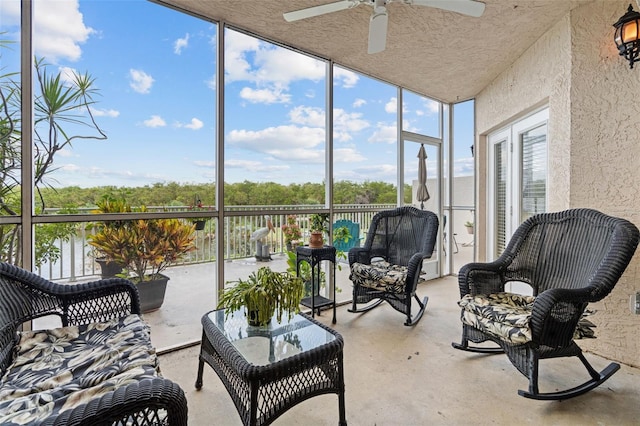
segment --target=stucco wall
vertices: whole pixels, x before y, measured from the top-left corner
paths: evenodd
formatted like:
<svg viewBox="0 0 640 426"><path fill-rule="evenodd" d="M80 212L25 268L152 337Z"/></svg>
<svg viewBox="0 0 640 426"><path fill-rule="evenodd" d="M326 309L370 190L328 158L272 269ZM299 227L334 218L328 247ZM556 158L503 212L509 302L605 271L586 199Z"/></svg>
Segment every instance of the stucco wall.
<svg viewBox="0 0 640 426"><path fill-rule="evenodd" d="M486 224L485 205L487 197L486 182L487 149L485 136L544 105L549 105L549 139L554 142L549 147L549 184L555 190L549 192L548 210L560 210L568 208L570 204L570 107L571 45L570 17L567 15L546 33L509 68L480 93L476 100L476 122L479 138L477 142L479 154L478 174L479 178L477 199L478 215L478 224ZM477 259L482 260L486 259L486 247L479 246L477 250ZM486 229L481 226L477 229L479 241L486 241Z"/></svg>
<svg viewBox="0 0 640 426"><path fill-rule="evenodd" d="M618 56L613 40L613 24L626 10L629 1L598 1L576 8L546 33L510 68L479 94L476 100L476 108L480 164L478 200L486 199L486 142L484 136L548 102L549 108L549 211L578 207L590 207L640 223L640 63L635 70L629 70L628 63ZM640 315L632 315L629 309L629 296L640 289L640 256L636 255L622 278L610 296L592 308L599 310L592 318L598 327L596 331L597 339L581 341L582 348L612 359L640 367ZM478 251L479 259L485 253Z"/></svg>
<svg viewBox="0 0 640 426"><path fill-rule="evenodd" d="M629 2L597 1L574 10L571 14L572 48L571 99L571 188L570 203L571 207L592 207L613 215L627 218L640 226L640 66L630 70L627 61L620 57L613 42L613 24L625 12ZM630 295L640 290L640 255L636 254L631 264L611 295L595 306L598 312L594 317L598 339L582 343L583 348L632 365L640 366L640 316L630 313L629 302Z"/></svg>

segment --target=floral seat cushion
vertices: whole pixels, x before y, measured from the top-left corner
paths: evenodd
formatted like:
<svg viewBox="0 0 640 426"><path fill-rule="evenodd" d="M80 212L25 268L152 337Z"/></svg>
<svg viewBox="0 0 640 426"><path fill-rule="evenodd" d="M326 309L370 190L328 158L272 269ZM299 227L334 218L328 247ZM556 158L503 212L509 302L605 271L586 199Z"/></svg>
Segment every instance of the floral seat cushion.
<svg viewBox="0 0 640 426"><path fill-rule="evenodd" d="M391 264L385 261L377 261L370 264L353 263L351 266L350 280L355 284L365 287L393 293L404 293L407 274L407 268L403 266ZM418 281L425 281L421 277Z"/></svg>
<svg viewBox="0 0 640 426"><path fill-rule="evenodd" d="M531 341L531 331L529 325L532 307L535 297L503 292L485 295L465 295L458 303L462 310L461 316L462 322L503 340L516 344L521 344Z"/></svg>
<svg viewBox="0 0 640 426"><path fill-rule="evenodd" d="M109 322L19 333L13 361L0 381L0 425L27 424L40 424L46 419L78 406L127 384L159 376L159 366L156 353L150 342L148 325L137 315L129 315Z"/></svg>

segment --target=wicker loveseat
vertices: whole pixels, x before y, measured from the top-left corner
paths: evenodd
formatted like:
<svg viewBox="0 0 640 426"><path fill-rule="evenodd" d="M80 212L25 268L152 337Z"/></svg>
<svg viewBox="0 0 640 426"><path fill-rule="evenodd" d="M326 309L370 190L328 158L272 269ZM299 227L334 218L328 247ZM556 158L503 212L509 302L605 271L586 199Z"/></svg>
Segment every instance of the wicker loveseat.
<svg viewBox="0 0 640 426"><path fill-rule="evenodd" d="M6 263L0 263L0 369L2 376L0 383L0 425L187 425L187 402L182 389L176 384L160 376L157 357L150 341L149 329L140 316L139 298L136 288L129 280L115 278L74 285L56 284L27 271ZM27 321L47 315L59 316L62 327L46 330L21 331L21 325Z"/></svg>

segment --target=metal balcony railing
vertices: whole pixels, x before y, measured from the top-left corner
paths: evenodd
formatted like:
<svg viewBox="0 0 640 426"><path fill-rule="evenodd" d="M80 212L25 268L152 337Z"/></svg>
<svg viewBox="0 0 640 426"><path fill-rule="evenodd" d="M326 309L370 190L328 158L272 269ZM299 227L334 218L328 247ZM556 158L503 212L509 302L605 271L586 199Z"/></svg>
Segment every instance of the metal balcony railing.
<svg viewBox="0 0 640 426"><path fill-rule="evenodd" d="M268 245L270 254L284 253L287 249L282 226L286 221L288 215L295 214L302 236L302 243L308 242L309 233L309 218L313 211L318 209L318 205L301 205L297 206L226 206L223 229L224 247L223 260L234 260L256 256L256 242L250 242L251 233L260 228L266 226L265 214L270 216L275 232L270 232L262 244ZM58 241L57 245L60 250L60 258L55 263L46 263L36 270L38 274L48 279L55 280L74 281L92 277L100 274L100 268L95 261L93 248L88 243L88 238L93 229L85 223L78 223L76 231L69 241ZM216 238L220 236L216 231L215 219L207 219L202 230L196 230L196 249L183 258L180 264L184 265L216 261ZM395 207L395 205L387 204L365 205L334 205L334 220L347 219L360 224L360 235L353 238L362 238L366 232L373 216L377 211ZM147 211L178 212L193 212L187 206L173 206L169 207L147 207ZM203 218L215 214L213 209L209 210L204 209ZM91 209L87 209L79 213L90 213ZM55 214L55 210L49 210L47 214Z"/></svg>

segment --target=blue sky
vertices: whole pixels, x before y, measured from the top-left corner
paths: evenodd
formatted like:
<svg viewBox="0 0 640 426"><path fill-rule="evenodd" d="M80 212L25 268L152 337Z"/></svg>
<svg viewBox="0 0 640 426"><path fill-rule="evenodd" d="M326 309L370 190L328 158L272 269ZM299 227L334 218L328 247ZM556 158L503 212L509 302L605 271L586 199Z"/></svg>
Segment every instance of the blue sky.
<svg viewBox="0 0 640 426"><path fill-rule="evenodd" d="M56 157L55 186L77 185L84 187L101 185L138 186L160 182L215 182L215 111L216 25L143 0L35 0L34 48L36 56L45 58L52 71L91 73L101 96L92 111L108 137L106 141L80 140ZM325 174L325 63L231 30L226 32L225 105L225 178L226 182L251 181L272 181L283 183L323 182ZM334 69L334 174L336 180L396 182L396 156L396 130L397 93L395 87L341 68ZM405 129L438 137L438 103L427 98L407 94L403 108ZM455 165L457 175L471 175L472 104L457 106ZM18 0L3 0L0 4L0 29L9 38L17 38ZM18 69L17 51L2 54L2 70ZM415 174L417 159L404 172L408 180ZM429 159L429 173L435 173L433 160ZM417 154L418 145L406 147ZM416 155L407 151L407 161Z"/></svg>

